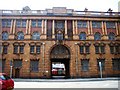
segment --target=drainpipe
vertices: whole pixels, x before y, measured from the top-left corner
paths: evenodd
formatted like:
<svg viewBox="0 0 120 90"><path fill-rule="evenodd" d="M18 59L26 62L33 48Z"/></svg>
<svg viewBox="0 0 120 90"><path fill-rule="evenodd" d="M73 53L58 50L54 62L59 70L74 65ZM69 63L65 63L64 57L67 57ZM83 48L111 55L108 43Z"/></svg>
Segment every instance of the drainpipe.
<svg viewBox="0 0 120 90"><path fill-rule="evenodd" d="M45 43L43 41L42 45L43 43L43 57L42 55L43 62L42 60L43 66L43 76L45 73L45 65L44 67L45 63Z"/></svg>
<svg viewBox="0 0 120 90"><path fill-rule="evenodd" d="M78 52L77 47L78 43L75 43L76 47L75 45L76 51L75 49L76 53L75 59L76 65L76 77L78 77Z"/></svg>

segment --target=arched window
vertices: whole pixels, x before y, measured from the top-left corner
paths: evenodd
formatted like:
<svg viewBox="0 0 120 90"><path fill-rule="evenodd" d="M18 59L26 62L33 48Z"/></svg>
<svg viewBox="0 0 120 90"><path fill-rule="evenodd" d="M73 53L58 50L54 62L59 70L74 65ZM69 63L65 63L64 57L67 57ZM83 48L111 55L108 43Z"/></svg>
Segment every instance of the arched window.
<svg viewBox="0 0 120 90"><path fill-rule="evenodd" d="M32 39L35 40L40 40L40 33L38 32L34 32L32 35Z"/></svg>
<svg viewBox="0 0 120 90"><path fill-rule="evenodd" d="M17 40L24 40L24 33L22 32L18 32L17 35Z"/></svg>
<svg viewBox="0 0 120 90"><path fill-rule="evenodd" d="M7 32L3 32L2 35L2 40L8 40L8 36L9 36Z"/></svg>
<svg viewBox="0 0 120 90"><path fill-rule="evenodd" d="M81 32L79 36L79 39L82 40L86 40L86 33L85 32Z"/></svg>
<svg viewBox="0 0 120 90"><path fill-rule="evenodd" d="M96 32L94 36L94 40L101 40L101 34L98 32Z"/></svg>
<svg viewBox="0 0 120 90"><path fill-rule="evenodd" d="M110 32L108 36L109 40L115 40L115 34L111 32Z"/></svg>

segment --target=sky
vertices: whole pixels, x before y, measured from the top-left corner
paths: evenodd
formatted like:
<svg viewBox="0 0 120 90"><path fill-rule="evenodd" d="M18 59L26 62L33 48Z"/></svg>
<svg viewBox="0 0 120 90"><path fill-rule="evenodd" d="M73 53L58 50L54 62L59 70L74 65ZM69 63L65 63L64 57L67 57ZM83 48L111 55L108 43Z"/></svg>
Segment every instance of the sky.
<svg viewBox="0 0 120 90"><path fill-rule="evenodd" d="M29 6L31 10L39 10L52 9L54 7L66 7L68 9L72 9L80 11L83 11L86 7L88 10L89 11L107 11L110 7L114 12L118 12L118 3L120 0L0 0L0 9L13 10L22 10L23 7L28 6Z"/></svg>

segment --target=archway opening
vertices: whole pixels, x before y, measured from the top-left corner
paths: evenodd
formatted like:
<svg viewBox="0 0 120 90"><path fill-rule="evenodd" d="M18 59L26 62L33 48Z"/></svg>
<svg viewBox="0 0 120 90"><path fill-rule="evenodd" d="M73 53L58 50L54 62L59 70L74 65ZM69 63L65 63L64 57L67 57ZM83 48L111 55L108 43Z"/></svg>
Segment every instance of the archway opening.
<svg viewBox="0 0 120 90"><path fill-rule="evenodd" d="M51 67L51 77L54 78L69 78L70 74L70 68L69 70L70 66L70 52L68 48L63 45L59 45L55 46L52 50L50 55Z"/></svg>

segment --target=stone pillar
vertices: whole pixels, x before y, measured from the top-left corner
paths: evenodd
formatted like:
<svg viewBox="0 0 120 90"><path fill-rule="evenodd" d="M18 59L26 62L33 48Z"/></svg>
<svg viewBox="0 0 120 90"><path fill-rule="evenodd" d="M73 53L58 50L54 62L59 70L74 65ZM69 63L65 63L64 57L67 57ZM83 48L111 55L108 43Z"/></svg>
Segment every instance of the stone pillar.
<svg viewBox="0 0 120 90"><path fill-rule="evenodd" d="M26 26L26 34L28 34L29 22L27 19Z"/></svg>
<svg viewBox="0 0 120 90"><path fill-rule="evenodd" d="M55 37L55 21L53 19L52 24L52 39L56 38Z"/></svg>
<svg viewBox="0 0 120 90"><path fill-rule="evenodd" d="M119 34L118 29L118 25L116 21L115 23L116 31L116 35L118 35Z"/></svg>
<svg viewBox="0 0 120 90"><path fill-rule="evenodd" d="M30 19L29 24L29 30L28 34L30 34L31 30L31 25L32 21Z"/></svg>
<svg viewBox="0 0 120 90"><path fill-rule="evenodd" d="M42 20L42 34L44 34L44 20Z"/></svg>
<svg viewBox="0 0 120 90"><path fill-rule="evenodd" d="M105 34L104 29L104 25L103 20L101 23L102 27L102 31L103 35Z"/></svg>
<svg viewBox="0 0 120 90"><path fill-rule="evenodd" d="M15 34L16 22L16 20L14 20L13 29L13 34Z"/></svg>
<svg viewBox="0 0 120 90"><path fill-rule="evenodd" d="M65 20L65 39L68 39L67 30L67 20Z"/></svg>
<svg viewBox="0 0 120 90"><path fill-rule="evenodd" d="M120 40L120 27L119 22L117 23L118 22L115 23L116 29L116 35L117 35L116 39L119 40Z"/></svg>
<svg viewBox="0 0 120 90"><path fill-rule="evenodd" d="M107 35L107 31L106 22L104 22L105 30L105 35Z"/></svg>
<svg viewBox="0 0 120 90"><path fill-rule="evenodd" d="M75 35L75 21L73 19L72 23L73 27L73 35Z"/></svg>
<svg viewBox="0 0 120 90"><path fill-rule="evenodd" d="M90 32L92 36L93 34L92 23L92 21L90 21L90 29L91 27Z"/></svg>
<svg viewBox="0 0 120 90"><path fill-rule="evenodd" d="M45 20L45 28L44 33L46 36L47 28L47 20Z"/></svg>
<svg viewBox="0 0 120 90"><path fill-rule="evenodd" d="M10 34L12 34L13 24L14 26L14 21L12 19L11 23Z"/></svg>
<svg viewBox="0 0 120 90"><path fill-rule="evenodd" d="M91 22L87 21L88 33L89 36L90 34L90 25L89 27L90 23Z"/></svg>
<svg viewBox="0 0 120 90"><path fill-rule="evenodd" d="M78 34L78 30L77 21L76 19L76 34Z"/></svg>

